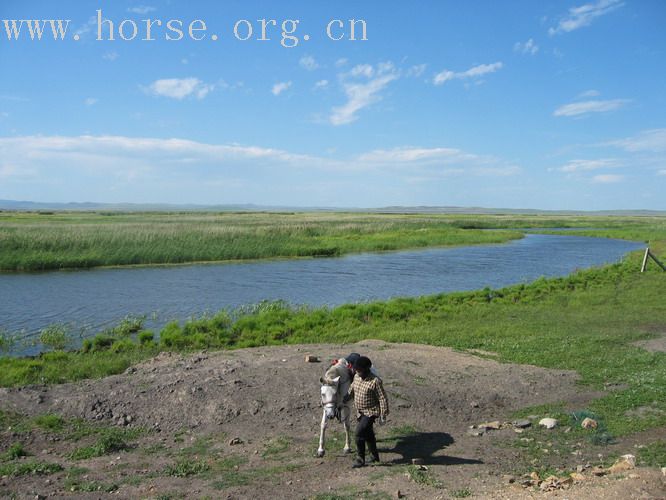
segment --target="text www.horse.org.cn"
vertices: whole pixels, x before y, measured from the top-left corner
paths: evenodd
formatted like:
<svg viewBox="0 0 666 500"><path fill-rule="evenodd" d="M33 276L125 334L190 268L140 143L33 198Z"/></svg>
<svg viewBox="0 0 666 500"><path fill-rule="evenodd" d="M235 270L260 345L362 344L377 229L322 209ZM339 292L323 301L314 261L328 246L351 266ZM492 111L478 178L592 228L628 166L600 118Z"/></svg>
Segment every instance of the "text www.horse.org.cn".
<svg viewBox="0 0 666 500"><path fill-rule="evenodd" d="M153 41L159 38L169 41L177 41L187 38L198 42L208 38L216 42L220 37L216 34L208 34L208 26L204 20L196 19L186 23L178 18L165 21L158 19L143 19L137 22L131 19L125 19L119 22L104 18L101 9L97 9L96 41L113 41L117 39L125 41ZM301 20L290 19L280 20L266 18L251 21L246 19L236 20L228 35L240 41L271 41L273 36L279 36L280 44L286 48L297 47L301 40L306 41L310 40L310 34L305 34L300 38L296 34ZM346 20L332 19L322 27L327 39L334 41L367 41L367 22L363 19L352 19Z"/></svg>

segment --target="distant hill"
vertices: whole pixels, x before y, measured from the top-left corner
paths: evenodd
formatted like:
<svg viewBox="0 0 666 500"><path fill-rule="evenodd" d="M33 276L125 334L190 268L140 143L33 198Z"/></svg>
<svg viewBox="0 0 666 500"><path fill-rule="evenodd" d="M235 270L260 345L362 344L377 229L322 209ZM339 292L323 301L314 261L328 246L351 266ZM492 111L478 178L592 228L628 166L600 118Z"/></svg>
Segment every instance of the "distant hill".
<svg viewBox="0 0 666 500"><path fill-rule="evenodd" d="M309 207L297 207L247 204L211 205L183 204L147 204L119 203L115 204L88 202L55 203L7 200L0 200L0 210L15 211L99 211L144 212L151 211L162 212L231 212L235 211L258 212L351 212L425 214L457 214L480 215L581 215L618 216L666 216L666 211L635 209L592 211L493 208L475 207L435 206L392 206L375 208Z"/></svg>

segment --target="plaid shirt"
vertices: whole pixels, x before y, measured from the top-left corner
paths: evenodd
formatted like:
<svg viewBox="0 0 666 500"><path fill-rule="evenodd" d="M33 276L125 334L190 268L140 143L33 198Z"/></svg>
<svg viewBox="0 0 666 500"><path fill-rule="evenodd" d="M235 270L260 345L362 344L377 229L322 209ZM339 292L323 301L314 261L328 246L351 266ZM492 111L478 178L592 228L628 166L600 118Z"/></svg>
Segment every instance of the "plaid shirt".
<svg viewBox="0 0 666 500"><path fill-rule="evenodd" d="M349 395L353 397L357 412L357 416L365 415L367 416L386 417L389 412L388 399L382 383L381 379L371 373L364 381L359 375L355 375L349 390Z"/></svg>

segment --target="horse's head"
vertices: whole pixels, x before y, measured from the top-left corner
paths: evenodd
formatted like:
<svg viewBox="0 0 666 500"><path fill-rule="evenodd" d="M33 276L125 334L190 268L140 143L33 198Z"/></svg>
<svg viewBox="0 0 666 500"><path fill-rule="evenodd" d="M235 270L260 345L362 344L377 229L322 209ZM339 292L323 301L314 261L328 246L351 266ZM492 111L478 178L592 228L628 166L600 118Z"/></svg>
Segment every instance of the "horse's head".
<svg viewBox="0 0 666 500"><path fill-rule="evenodd" d="M339 395L338 397L340 377L339 376L332 379L323 377L319 380L322 383L320 391L321 395L321 403L325 410L326 418L331 419L336 418L338 411L338 407Z"/></svg>

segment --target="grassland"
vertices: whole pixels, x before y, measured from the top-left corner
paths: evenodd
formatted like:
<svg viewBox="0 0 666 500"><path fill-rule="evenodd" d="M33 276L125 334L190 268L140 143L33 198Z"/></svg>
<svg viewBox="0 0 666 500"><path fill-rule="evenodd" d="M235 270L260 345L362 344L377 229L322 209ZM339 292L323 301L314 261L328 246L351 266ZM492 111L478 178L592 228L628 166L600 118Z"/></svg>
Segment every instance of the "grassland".
<svg viewBox="0 0 666 500"><path fill-rule="evenodd" d="M522 237L519 231L491 231L457 225L453 219L440 216L307 213L296 214L286 213L177 213L34 213L0 212L0 271L30 271L108 266L167 264L287 257L337 256L348 253L368 251L388 251L408 248L499 243Z"/></svg>
<svg viewBox="0 0 666 500"><path fill-rule="evenodd" d="M446 294L365 304L351 304L329 309L294 308L282 303L266 303L239 311L224 311L212 316L193 319L183 324L170 323L158 335L139 331L140 325L104 332L87 343L82 350L69 352L58 350L33 358L0 358L0 386L15 386L34 383L55 383L120 373L130 365L164 350L227 349L267 345L330 342L353 342L369 338L395 342L415 342L467 350L478 349L497 353L501 361L575 370L582 376L582 383L595 388L620 387L592 404L589 409L602 417L612 435L621 435L666 425L666 353L650 352L635 346L635 342L666 334L666 273L652 265L645 274L639 273L641 254L636 252L623 262L602 268L581 271L563 278L539 280L533 283L494 290ZM591 222L580 218L562 219L467 217L448 220L442 224L477 227L546 227L594 226L590 233L608 232L611 236L647 240L656 255L666 261L666 220L649 218L620 220L600 218Z"/></svg>

